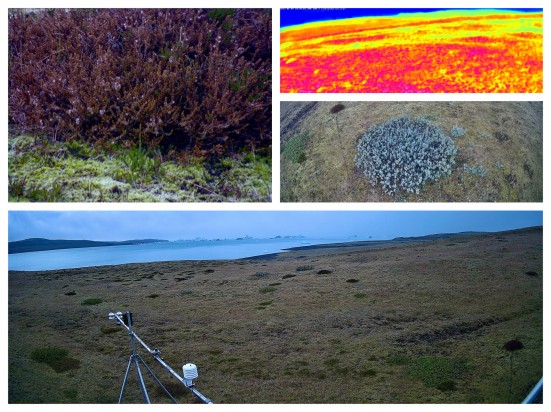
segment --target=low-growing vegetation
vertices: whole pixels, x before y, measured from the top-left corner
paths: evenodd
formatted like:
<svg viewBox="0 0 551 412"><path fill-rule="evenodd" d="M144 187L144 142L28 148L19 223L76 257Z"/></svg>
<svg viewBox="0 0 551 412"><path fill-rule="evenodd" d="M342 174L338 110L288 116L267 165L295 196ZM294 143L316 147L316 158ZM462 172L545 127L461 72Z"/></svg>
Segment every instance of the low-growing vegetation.
<svg viewBox="0 0 551 412"><path fill-rule="evenodd" d="M409 241L360 246L293 250L278 255L236 260L159 262L47 271L8 272L8 402L13 403L116 403L131 349L127 331L106 316L111 311L132 311L135 331L150 347L160 349L164 360L177 371L183 363L194 362L200 369L196 387L217 404L339 404L343 403L366 404L487 404L520 403L543 374L544 330L543 301L543 231L542 227L453 238L454 247L448 238L419 242ZM180 403L193 403L196 399L141 349L137 350ZM125 403L141 402L143 398L133 369L124 396ZM143 370L152 403L171 402ZM81 367L57 373L50 364L66 358L77 358ZM81 305L82 299L102 297L102 305ZM303 264L317 267L310 272L295 272ZM332 273L316 275L319 270L332 269ZM62 292L76 290L77 296L67 296ZM269 277L253 275L265 271Z"/></svg>
<svg viewBox="0 0 551 412"><path fill-rule="evenodd" d="M87 306L93 305L97 305L103 302L103 300L99 298L87 298L81 302L81 305L89 305Z"/></svg>
<svg viewBox="0 0 551 412"><path fill-rule="evenodd" d="M271 200L271 157L266 150L255 153L243 153L214 160L201 157L190 157L185 160L169 160L157 151L150 151L142 147L118 150L113 154L94 148L89 143L80 143L80 148L86 148L89 154L86 159L65 148L68 143L58 142L45 143L30 137L10 137L9 164L9 200L23 202L200 202L243 201L256 202Z"/></svg>
<svg viewBox="0 0 551 412"><path fill-rule="evenodd" d="M271 12L263 9L55 9L30 11L21 9L10 12L8 26L8 82L10 143L9 194L10 201L270 201L271 186Z"/></svg>
<svg viewBox="0 0 551 412"><path fill-rule="evenodd" d="M358 144L358 150L355 160L357 167L370 179L373 184L381 186L384 192L392 195L398 191L404 191L417 194L427 181L435 181L442 177L450 174L455 161L457 150L452 140L443 133L440 128L428 121L421 118L414 119L406 116L392 119L380 125L373 125L360 140Z"/></svg>
<svg viewBox="0 0 551 412"><path fill-rule="evenodd" d="M445 391L455 389L455 379L459 378L469 367L467 360L463 358L451 358L439 356L423 356L413 360L409 365L409 374L413 377L422 381L426 386L436 388Z"/></svg>
<svg viewBox="0 0 551 412"><path fill-rule="evenodd" d="M337 111L335 102L281 102L281 201L286 202L541 202L543 198L543 107L541 102L347 102L344 110Z"/></svg>
<svg viewBox="0 0 551 412"><path fill-rule="evenodd" d="M55 347L46 347L42 348L38 348L32 351L30 356L33 361L49 365L56 373L60 373L68 371L72 369L78 369L80 366L80 361L77 360L68 356L69 352L67 349Z"/></svg>

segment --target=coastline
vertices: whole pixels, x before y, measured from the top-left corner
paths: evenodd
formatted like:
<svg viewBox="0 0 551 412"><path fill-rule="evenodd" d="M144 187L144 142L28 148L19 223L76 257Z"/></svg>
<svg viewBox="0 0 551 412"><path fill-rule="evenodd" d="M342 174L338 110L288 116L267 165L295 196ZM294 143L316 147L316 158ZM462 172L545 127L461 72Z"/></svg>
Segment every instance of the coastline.
<svg viewBox="0 0 551 412"><path fill-rule="evenodd" d="M525 228L499 232L467 232L434 234L414 237L402 237L386 240L368 240L344 242L326 243L299 246L284 248L277 252L271 253L267 253L245 257L210 259L155 260L140 262L133 262L79 266L64 268L43 269L33 270L9 269L9 272L49 272L59 270L84 269L117 266L151 264L169 262L191 262L202 261L206 262L251 260L252 261L268 261L276 259L291 259L299 257L301 258L324 255L325 254L335 254L347 252L387 248L394 248L411 244L433 242L441 240L465 238L476 236L490 236L498 234L505 234L528 230L542 230L542 227L528 227ZM296 254L300 251L300 255Z"/></svg>

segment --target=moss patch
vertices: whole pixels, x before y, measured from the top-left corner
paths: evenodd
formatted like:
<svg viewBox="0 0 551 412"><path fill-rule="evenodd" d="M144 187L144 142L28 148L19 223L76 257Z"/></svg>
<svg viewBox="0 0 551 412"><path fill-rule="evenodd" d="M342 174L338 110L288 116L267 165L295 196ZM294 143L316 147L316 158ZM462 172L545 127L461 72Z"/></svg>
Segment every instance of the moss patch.
<svg viewBox="0 0 551 412"><path fill-rule="evenodd" d="M9 200L21 202L209 202L228 201L263 202L271 200L271 156L267 151L260 153L243 153L208 162L201 158L190 157L186 162L166 161L159 152L148 151L140 146L128 149L119 149L114 152L100 150L82 142L49 142L26 136L10 137L9 156Z"/></svg>
<svg viewBox="0 0 551 412"><path fill-rule="evenodd" d="M72 358L68 357L68 350L56 347L46 347L42 348L38 348L32 351L30 356L32 360L40 363L44 363L50 366L58 373L64 372L72 369L76 369L80 367L80 361Z"/></svg>
<svg viewBox="0 0 551 412"><path fill-rule="evenodd" d="M467 360L463 358L452 358L436 356L422 356L412 361L409 365L409 375L414 378L422 381L426 386L446 390L455 389L454 380L461 376L469 367Z"/></svg>

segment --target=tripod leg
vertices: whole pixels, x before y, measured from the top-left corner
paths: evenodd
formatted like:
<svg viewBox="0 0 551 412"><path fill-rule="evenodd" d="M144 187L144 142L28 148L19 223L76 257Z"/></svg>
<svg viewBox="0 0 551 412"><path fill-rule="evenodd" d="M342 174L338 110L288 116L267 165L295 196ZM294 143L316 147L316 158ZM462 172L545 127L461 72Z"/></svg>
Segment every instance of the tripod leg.
<svg viewBox="0 0 551 412"><path fill-rule="evenodd" d="M141 388L145 403L149 404L151 403L147 392L141 371L139 365L139 360L138 356L133 356L139 380L139 383Z"/></svg>
<svg viewBox="0 0 551 412"><path fill-rule="evenodd" d="M175 403L178 403L164 386L145 362L140 356L139 359L157 383L169 398Z"/></svg>
<svg viewBox="0 0 551 412"><path fill-rule="evenodd" d="M120 404L122 403L122 399L126 384L129 373L132 363L133 359L133 355L131 355L129 360L125 375L123 381L120 394L119 397L118 403Z"/></svg>

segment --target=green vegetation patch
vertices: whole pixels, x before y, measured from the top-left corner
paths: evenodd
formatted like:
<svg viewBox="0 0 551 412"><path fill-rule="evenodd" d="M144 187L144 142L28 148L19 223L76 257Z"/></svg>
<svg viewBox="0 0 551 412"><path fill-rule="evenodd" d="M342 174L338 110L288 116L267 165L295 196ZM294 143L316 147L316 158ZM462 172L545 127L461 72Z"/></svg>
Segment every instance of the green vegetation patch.
<svg viewBox="0 0 551 412"><path fill-rule="evenodd" d="M78 390L74 388L71 388L63 391L65 397L70 400L73 401L74 401L77 399L78 395Z"/></svg>
<svg viewBox="0 0 551 412"><path fill-rule="evenodd" d="M214 158L208 161L204 158L190 156L185 159L169 159L158 150L152 151L139 145L133 148L96 148L87 143L77 142L48 142L45 137L41 143L31 144L27 136L10 137L8 194L9 201L26 202L164 202L235 201L258 202L271 200L271 155L268 150L240 153L218 159Z"/></svg>
<svg viewBox="0 0 551 412"><path fill-rule="evenodd" d="M269 293L273 292L277 290L277 288L270 286L266 286L268 287L264 287L259 290L260 293Z"/></svg>
<svg viewBox="0 0 551 412"><path fill-rule="evenodd" d="M406 355L400 354L396 354L394 355L390 355L387 359L387 363L390 365L406 365L410 363L411 361L410 357Z"/></svg>
<svg viewBox="0 0 551 412"><path fill-rule="evenodd" d="M469 364L465 358L453 358L437 356L422 356L412 361L409 365L408 371L410 376L415 379L421 380L426 386L443 390L450 390L450 388L455 388L455 379L459 378L465 371L469 369Z"/></svg>
<svg viewBox="0 0 551 412"><path fill-rule="evenodd" d="M282 151L281 155L282 159L293 162L298 163L303 163L306 159L305 151L307 143L310 137L309 133L304 133L293 137L282 147Z"/></svg>
<svg viewBox="0 0 551 412"><path fill-rule="evenodd" d="M80 362L79 360L68 357L68 350L56 347L45 347L43 348L38 348L32 351L30 356L32 360L40 363L44 363L53 368L55 372L59 373L67 371L72 369L76 369L80 367Z"/></svg>

